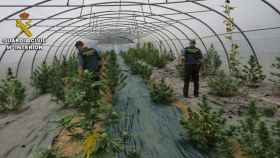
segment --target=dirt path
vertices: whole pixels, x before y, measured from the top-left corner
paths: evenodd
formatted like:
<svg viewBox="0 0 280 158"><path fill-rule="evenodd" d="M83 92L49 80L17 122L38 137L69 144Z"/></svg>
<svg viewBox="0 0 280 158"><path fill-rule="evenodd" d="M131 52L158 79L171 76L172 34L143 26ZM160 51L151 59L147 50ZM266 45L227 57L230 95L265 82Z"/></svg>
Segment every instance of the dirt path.
<svg viewBox="0 0 280 158"><path fill-rule="evenodd" d="M117 158L128 158L132 157L137 158L136 154L141 158L202 158L202 156L188 144L184 141L182 136L184 131L180 125L180 121L181 115L179 111L175 106L165 105L155 105L151 100L148 89L143 80L139 77L126 72L128 77L126 81L127 85L119 93L116 99L116 105L114 106L114 110L120 113L121 117L119 124L115 125L113 129L113 133L119 136L127 132L129 136L125 146L125 151L119 154ZM120 60L120 64L123 70L128 70L128 68L124 65L122 60Z"/></svg>
<svg viewBox="0 0 280 158"><path fill-rule="evenodd" d="M57 126L53 121L58 119L57 112L60 106L51 101L51 97L48 95L44 95L28 103L29 108L25 111L18 114L11 114L4 116L0 117L0 158L26 158L30 157L37 149L42 148L48 148L58 131Z"/></svg>

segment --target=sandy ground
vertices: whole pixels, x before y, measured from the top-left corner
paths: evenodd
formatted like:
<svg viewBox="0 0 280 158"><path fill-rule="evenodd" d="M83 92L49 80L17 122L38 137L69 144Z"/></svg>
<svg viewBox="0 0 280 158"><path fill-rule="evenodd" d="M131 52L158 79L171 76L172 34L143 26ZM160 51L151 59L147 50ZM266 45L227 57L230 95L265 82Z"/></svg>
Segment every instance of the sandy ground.
<svg viewBox="0 0 280 158"><path fill-rule="evenodd" d="M277 110L274 116L280 118L280 97L273 95L272 88L273 90L273 85L270 83L263 83L259 88L255 89L244 89L239 96L231 97L217 97L209 94L209 89L207 85L207 80L202 78L200 80L200 96L206 95L208 99L212 102L214 107L221 108L225 111L226 115L230 118L235 117L239 117L249 104L251 100L257 100L257 107L264 108L276 108ZM197 108L197 104L201 98L184 98L182 90L184 84L182 79L180 78L176 68L177 61L170 62L165 68L161 69L154 69L151 78L156 81L160 81L162 79L174 90L175 96L185 103L187 105L193 108ZM192 96L193 90L193 84L190 84L190 88L189 92Z"/></svg>
<svg viewBox="0 0 280 158"><path fill-rule="evenodd" d="M51 97L48 95L44 95L28 103L24 107L30 107L26 110L18 114L0 114L0 158L26 158L30 157L37 150L41 148L48 148L52 142L53 139L57 134L59 130L56 123L54 123L58 118L57 112L59 111L60 106L51 101Z"/></svg>

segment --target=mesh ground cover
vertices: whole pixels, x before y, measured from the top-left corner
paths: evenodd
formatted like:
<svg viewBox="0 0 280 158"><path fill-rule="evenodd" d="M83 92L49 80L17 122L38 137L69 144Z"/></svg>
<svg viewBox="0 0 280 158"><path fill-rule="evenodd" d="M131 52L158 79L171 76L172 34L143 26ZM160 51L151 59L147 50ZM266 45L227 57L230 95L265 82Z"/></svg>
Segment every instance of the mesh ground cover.
<svg viewBox="0 0 280 158"><path fill-rule="evenodd" d="M183 138L184 131L180 124L181 113L175 106L165 105L157 105L153 103L150 97L148 88L143 80L139 76L131 75L127 66L123 62L119 57L119 63L128 77L126 81L126 85L116 96L115 101L114 110L120 114L120 119L118 124L113 125L111 131L115 136L120 137L127 134L128 136L126 140L125 139L124 151L118 154L116 158L127 158L139 156L141 158L205 158L189 144Z"/></svg>

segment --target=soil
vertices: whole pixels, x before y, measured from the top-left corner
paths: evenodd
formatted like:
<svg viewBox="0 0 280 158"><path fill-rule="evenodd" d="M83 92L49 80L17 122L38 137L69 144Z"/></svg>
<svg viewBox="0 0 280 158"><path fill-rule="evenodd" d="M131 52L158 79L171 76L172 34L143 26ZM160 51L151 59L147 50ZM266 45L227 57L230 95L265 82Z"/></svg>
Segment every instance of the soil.
<svg viewBox="0 0 280 158"><path fill-rule="evenodd" d="M128 77L126 81L126 86L117 93L113 100L113 110L119 113L121 117L118 123L109 127L109 131L117 137L123 138L124 133L129 136L125 139L124 150L116 156L119 158L128 158L132 155L147 158L200 158L207 157L196 150L185 139L185 131L180 124L181 117L188 117L188 106L194 110L199 109L198 104L202 98L184 98L182 94L183 81L179 76L175 67L176 62L169 63L164 69L153 69L152 80L159 81L163 78L165 81L174 91L176 99L173 106L153 103L150 97L148 88L145 82L139 76L131 75L127 66L120 59L119 64ZM82 151L80 144L71 146L64 146L70 139L66 130L61 129L56 121L73 111L61 110L61 106L51 101L50 95L43 95L29 102L25 106L24 110L19 113L0 114L0 157L6 158L31 157L33 153L41 149L46 149L56 141L56 146L62 146L65 153L75 155L75 151ZM226 117L234 120L242 117L242 114L246 109L250 100L254 99L257 100L257 106L262 108L266 107L277 108L276 113L271 119L280 118L280 98L273 95L271 88L271 84L265 84L256 89L248 89L246 95L241 95L234 97L223 98L210 95L206 80L201 79L201 89L200 87L201 96L206 95L214 108L222 108L225 112ZM112 102L112 96L106 96L108 102ZM239 148L236 153L239 155Z"/></svg>
<svg viewBox="0 0 280 158"><path fill-rule="evenodd" d="M51 101L51 97L48 95L43 95L26 104L25 107L29 107L28 109L20 113L1 114L0 121L0 158L28 158L32 156L35 152L42 149L46 149L50 146L52 142L54 137L58 134L59 130L55 122L59 119L59 116L63 116L63 114L67 112L59 109L61 106Z"/></svg>
<svg viewBox="0 0 280 158"><path fill-rule="evenodd" d="M280 97L276 96L272 93L273 85L270 83L263 83L260 87L256 88L250 88L242 89L242 94L234 97L220 97L214 96L209 94L209 89L207 85L207 79L201 77L200 82L200 96L206 95L209 101L213 103L212 106L215 108L222 108L225 112L226 117L230 118L237 118L241 116L244 112L248 106L250 101L255 100L257 101L257 107L262 108L273 108L277 109L275 113L274 118L280 118ZM172 63L167 64L165 68L161 69L153 69L152 80L159 81L162 79L174 90L176 97L187 105L193 108L197 108L197 104L201 98L184 98L182 90L184 84L182 78L180 78L176 68L177 61L170 62ZM190 87L190 93L193 89L192 83Z"/></svg>

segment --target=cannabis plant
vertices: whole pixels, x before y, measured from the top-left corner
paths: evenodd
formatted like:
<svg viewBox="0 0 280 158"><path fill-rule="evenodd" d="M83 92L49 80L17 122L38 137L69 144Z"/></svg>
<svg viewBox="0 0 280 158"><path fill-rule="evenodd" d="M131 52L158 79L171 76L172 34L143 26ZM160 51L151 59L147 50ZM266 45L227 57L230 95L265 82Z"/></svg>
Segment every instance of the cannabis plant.
<svg viewBox="0 0 280 158"><path fill-rule="evenodd" d="M35 158L60 158L57 154L55 150L51 149L40 149L38 152L37 150L33 156Z"/></svg>
<svg viewBox="0 0 280 158"><path fill-rule="evenodd" d="M243 78L241 68L242 70L242 68L239 55L240 54L239 51L239 45L237 44L232 44L229 55L229 66L232 77L233 76L238 79L242 79Z"/></svg>
<svg viewBox="0 0 280 158"><path fill-rule="evenodd" d="M225 128L226 126L226 121L224 117L223 116L223 112L221 111L216 111L211 108L205 96L204 96L201 104L200 102L199 105L200 109L197 112L193 111L189 108L188 110L188 114L189 118L188 119L181 122L183 126L186 130L187 135L188 133L188 138L193 144L193 145L202 150L207 152L213 150L211 149L216 149L219 143L226 141L227 136Z"/></svg>
<svg viewBox="0 0 280 158"><path fill-rule="evenodd" d="M95 154L101 156L107 153L114 152L112 153L117 153L121 151L122 149L122 143L121 139L116 138L110 134L109 134L105 132L100 135L100 138L97 145L97 149Z"/></svg>
<svg viewBox="0 0 280 158"><path fill-rule="evenodd" d="M52 71L53 71L51 66L48 66L44 61L41 65L36 68L31 77L31 82L32 86L34 86L39 92L39 94L44 94L50 92L50 90L52 86L52 81L51 81L53 76L52 75Z"/></svg>
<svg viewBox="0 0 280 158"><path fill-rule="evenodd" d="M274 63L272 65L273 69L274 67L275 72L271 72L271 74L273 78L269 80L271 80L273 82L275 94L278 94L280 97L280 57L276 57L276 59Z"/></svg>
<svg viewBox="0 0 280 158"><path fill-rule="evenodd" d="M95 122L97 113L100 106L101 105L99 89L104 85L104 82L100 81L95 81L95 74L86 70L85 70L82 78L76 77L78 76L74 77L68 79L68 84L65 88L65 99L64 103L69 107L77 108L77 110L83 114L84 114L83 119L79 122L81 122L80 127L86 130L90 130L94 124Z"/></svg>
<svg viewBox="0 0 280 158"><path fill-rule="evenodd" d="M169 62L173 60L173 57L166 52L163 52L163 54L160 54L160 51L154 47L152 43L144 43L143 47L135 48L130 48L127 52L123 53L122 54L125 59L126 63L129 62L127 59L137 61L142 61L154 67L161 68L162 68ZM127 58L128 57L130 58Z"/></svg>
<svg viewBox="0 0 280 158"><path fill-rule="evenodd" d="M249 106L248 109L247 116L246 114L245 120L241 120L237 132L236 136L237 134L238 141L241 146L241 148L245 155L254 158L260 158L277 157L277 151L278 153L280 152L276 150L279 149L277 142L275 142L273 137L271 131L266 123L260 119L261 116L257 109L255 101L251 101Z"/></svg>
<svg viewBox="0 0 280 158"><path fill-rule="evenodd" d="M173 92L172 88L171 88L167 85L166 84L163 79L159 82L161 83L150 83L149 90L150 90L150 94L152 99L155 103L169 103L173 101L174 92Z"/></svg>
<svg viewBox="0 0 280 158"><path fill-rule="evenodd" d="M258 87L261 82L265 79L265 75L263 73L262 67L257 61L256 57L251 55L247 65L244 65L242 70L243 74L243 79L246 85L250 87Z"/></svg>
<svg viewBox="0 0 280 158"><path fill-rule="evenodd" d="M115 138L111 135L105 132L100 132L94 131L96 132L91 132L85 139L83 144L84 156L86 158L98 158L109 157L113 157L113 154L116 153L120 152L122 149L122 143L120 139L116 138Z"/></svg>
<svg viewBox="0 0 280 158"><path fill-rule="evenodd" d="M130 65L131 69L131 71L135 74L139 74L143 79L148 80L149 80L151 75L152 75L152 68L148 65L145 63L138 61L139 62L135 62Z"/></svg>
<svg viewBox="0 0 280 158"><path fill-rule="evenodd" d="M223 97L229 97L237 95L239 92L239 87L241 82L235 78L234 78L231 76L226 74L224 71L220 70L220 71L216 73L218 74L214 76L210 78L209 77L208 84L210 91L211 94Z"/></svg>
<svg viewBox="0 0 280 158"><path fill-rule="evenodd" d="M64 78L67 77L67 63L66 58L62 58L64 59L61 61L59 61L56 57L53 61L52 66L51 64L52 68L51 74L52 76L50 80L51 84L50 91L51 95L55 97L56 101L64 101Z"/></svg>
<svg viewBox="0 0 280 158"><path fill-rule="evenodd" d="M10 70L6 78L7 79L3 79L0 84L0 111L8 111L19 110L22 106L24 102L25 98L25 89L21 82L15 78L11 72Z"/></svg>
<svg viewBox="0 0 280 158"><path fill-rule="evenodd" d="M273 148L276 152L276 155L280 155L280 120L278 120L272 127L272 134L274 137L274 143Z"/></svg>
<svg viewBox="0 0 280 158"><path fill-rule="evenodd" d="M127 77L122 73L121 72L119 65L117 63L117 56L115 52L113 51L107 53L108 55L107 63L105 65L105 75L104 77L107 81L108 86L110 89L112 94L113 94L115 93L117 86L119 89L125 86L124 82Z"/></svg>
<svg viewBox="0 0 280 158"><path fill-rule="evenodd" d="M75 56L70 56L67 60L65 56L63 56L62 61L60 61L55 57L52 63L53 64L48 65L44 62L38 67L35 70L32 74L31 80L32 80L31 84L39 91L39 94L51 93L57 100L58 101L64 101L64 94L65 78L70 77L77 76L78 72L77 69L78 65L77 60Z"/></svg>
<svg viewBox="0 0 280 158"><path fill-rule="evenodd" d="M218 54L218 53L214 47L214 46L212 43L211 46L208 50L208 54L205 55L203 59L202 70L202 75L205 76L212 75L210 76L216 75L217 71L218 71L222 64L222 62L219 55Z"/></svg>

